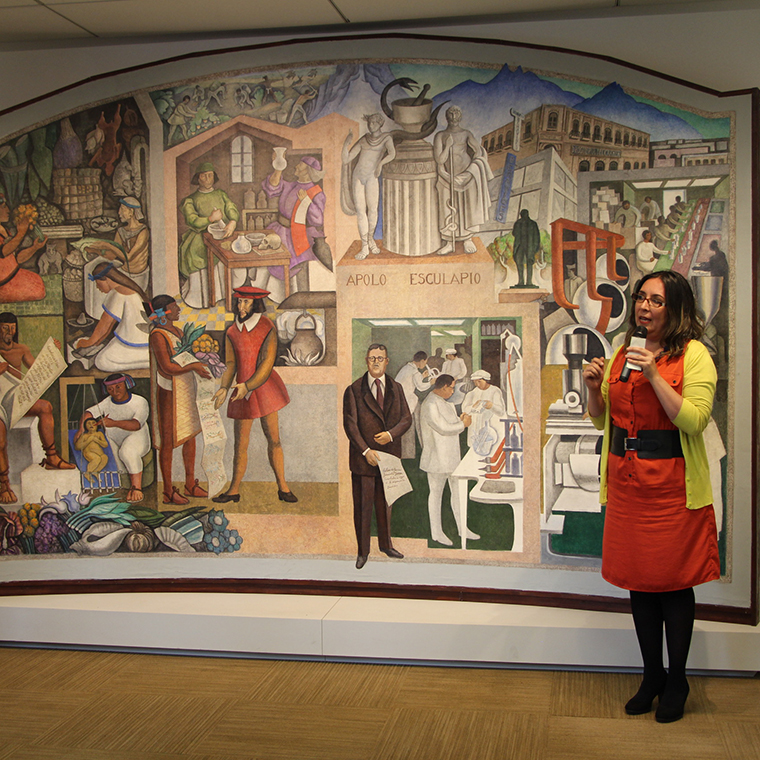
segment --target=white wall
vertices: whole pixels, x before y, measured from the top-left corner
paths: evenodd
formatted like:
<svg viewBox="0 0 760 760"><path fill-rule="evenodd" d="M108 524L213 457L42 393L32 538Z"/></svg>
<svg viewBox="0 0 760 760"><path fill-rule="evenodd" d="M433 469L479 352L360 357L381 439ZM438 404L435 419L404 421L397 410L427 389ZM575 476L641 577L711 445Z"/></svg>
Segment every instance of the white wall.
<svg viewBox="0 0 760 760"><path fill-rule="evenodd" d="M757 44L757 31L760 27L760 9L743 7L751 4L724 0L715 2L677 4L599 10L565 16L543 13L539 20L518 20L527 17L525 13L508 22L453 27L443 26L409 28L403 31L424 31L431 34L474 36L540 45L555 46L607 56L720 91L742 89L757 86L760 72L760 48ZM93 76L184 54L285 39L281 36L251 36L215 37L172 40L147 40L127 39L8 45L0 45L0 68L5 74L0 80L0 111ZM354 27L340 27L347 33L355 33ZM289 37L309 38L302 32Z"/></svg>

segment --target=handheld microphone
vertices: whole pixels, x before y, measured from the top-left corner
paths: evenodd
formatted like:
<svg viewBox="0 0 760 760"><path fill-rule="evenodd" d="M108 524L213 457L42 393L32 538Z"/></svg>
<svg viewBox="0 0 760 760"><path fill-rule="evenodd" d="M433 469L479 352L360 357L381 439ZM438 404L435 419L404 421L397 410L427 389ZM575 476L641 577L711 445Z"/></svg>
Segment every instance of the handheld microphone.
<svg viewBox="0 0 760 760"><path fill-rule="evenodd" d="M629 346L644 348L646 347L647 328L642 326L637 326L632 335ZM641 367L634 365L630 361L626 361L625 365L620 375L620 382L628 382L632 370L641 371Z"/></svg>

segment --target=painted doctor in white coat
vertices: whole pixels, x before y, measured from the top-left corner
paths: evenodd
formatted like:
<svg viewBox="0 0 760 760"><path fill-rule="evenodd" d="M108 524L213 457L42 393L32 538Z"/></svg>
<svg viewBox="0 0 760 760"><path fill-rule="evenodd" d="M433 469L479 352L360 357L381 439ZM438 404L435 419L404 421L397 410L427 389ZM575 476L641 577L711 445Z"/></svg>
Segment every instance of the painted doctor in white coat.
<svg viewBox="0 0 760 760"><path fill-rule="evenodd" d="M443 531L441 520L441 504L444 487L448 479L451 498L451 504L459 534L462 535L463 527L460 522L458 490L451 476L461 459L459 435L472 423L472 418L468 414L457 415L455 407L448 400L454 392L455 379L451 375L441 374L436 379L433 389L421 406L421 425L422 451L419 468L427 473L429 487L428 508L432 540L449 547L454 544ZM467 540L475 540L481 537L468 529L466 535Z"/></svg>
<svg viewBox="0 0 760 760"><path fill-rule="evenodd" d="M408 407L414 418L414 425L402 436L402 459L413 459L416 454L416 437L419 433L419 415L417 411L419 397L416 392L424 393L430 390L433 376L427 368L428 354L423 351L419 351L414 354L413 360L402 367L394 378L403 388Z"/></svg>

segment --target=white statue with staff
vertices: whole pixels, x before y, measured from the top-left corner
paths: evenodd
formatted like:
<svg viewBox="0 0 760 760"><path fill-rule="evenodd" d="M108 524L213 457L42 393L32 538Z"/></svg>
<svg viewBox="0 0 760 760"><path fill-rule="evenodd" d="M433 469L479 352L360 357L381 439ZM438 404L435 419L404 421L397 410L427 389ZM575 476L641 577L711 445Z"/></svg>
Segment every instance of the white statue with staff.
<svg viewBox="0 0 760 760"><path fill-rule="evenodd" d="M486 152L471 132L460 127L462 112L458 106L450 106L446 111L447 127L435 134L433 148L438 170L437 184L439 225L444 244L436 253L443 255L453 253L457 241L463 241L465 253L474 253L477 247L471 238L487 220L491 202L487 182L494 177L488 164Z"/></svg>

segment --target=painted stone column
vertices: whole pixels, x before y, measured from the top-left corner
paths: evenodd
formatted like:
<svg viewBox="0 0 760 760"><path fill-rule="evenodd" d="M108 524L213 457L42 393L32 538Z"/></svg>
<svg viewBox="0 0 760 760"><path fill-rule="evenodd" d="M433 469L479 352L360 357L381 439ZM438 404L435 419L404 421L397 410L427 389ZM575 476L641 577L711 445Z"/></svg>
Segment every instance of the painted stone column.
<svg viewBox="0 0 760 760"><path fill-rule="evenodd" d="M436 189L437 171L431 144L423 140L402 141L396 148L396 158L385 166L383 172L383 245L386 250L405 256L422 256L435 252L441 245L438 218Z"/></svg>

